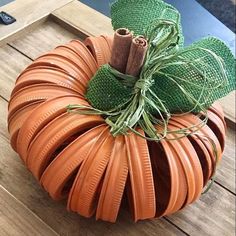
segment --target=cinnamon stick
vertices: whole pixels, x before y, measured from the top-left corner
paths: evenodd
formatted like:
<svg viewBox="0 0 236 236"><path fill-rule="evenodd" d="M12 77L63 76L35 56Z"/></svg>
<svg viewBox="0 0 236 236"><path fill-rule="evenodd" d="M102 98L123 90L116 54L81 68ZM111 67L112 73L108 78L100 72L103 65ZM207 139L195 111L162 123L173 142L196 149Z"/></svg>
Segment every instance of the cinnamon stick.
<svg viewBox="0 0 236 236"><path fill-rule="evenodd" d="M129 30L124 28L120 28L115 31L112 49L111 56L110 65L117 70L122 73L125 73L127 63L130 51L130 47L132 42L133 35L132 34Z"/></svg>
<svg viewBox="0 0 236 236"><path fill-rule="evenodd" d="M148 43L146 39L142 36L136 36L132 41L129 56L126 69L126 74L131 75L135 77L138 77L139 75L144 62L144 61L148 46Z"/></svg>

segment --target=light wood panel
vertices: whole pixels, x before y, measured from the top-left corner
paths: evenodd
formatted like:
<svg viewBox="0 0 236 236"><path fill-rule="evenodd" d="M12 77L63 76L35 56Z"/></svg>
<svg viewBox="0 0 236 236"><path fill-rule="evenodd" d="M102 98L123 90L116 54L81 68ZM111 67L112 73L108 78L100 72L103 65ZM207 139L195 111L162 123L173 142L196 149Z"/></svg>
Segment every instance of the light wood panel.
<svg viewBox="0 0 236 236"><path fill-rule="evenodd" d="M93 9L78 1L74 1L59 9L55 10L52 14L53 17L59 21L57 22L62 22L65 27L67 26L69 29L73 28L73 29L78 31L81 35L82 36L98 36L102 34L111 35L113 35L113 30L111 24L111 19Z"/></svg>
<svg viewBox="0 0 236 236"><path fill-rule="evenodd" d="M235 168L236 166L235 161L236 153L235 142L236 144L235 135L235 130L228 128L226 142L226 147L223 156L223 158L217 170L216 175L216 181L226 188L228 189L235 194L236 193L235 184Z"/></svg>
<svg viewBox="0 0 236 236"><path fill-rule="evenodd" d="M236 106L236 92L234 91L227 96L219 100L219 101L223 108L226 118L232 123L231 125L235 130L235 127L233 127L235 125L236 121L236 110L235 112Z"/></svg>
<svg viewBox="0 0 236 236"><path fill-rule="evenodd" d="M222 188L215 184L209 192L201 196L200 200L187 207L187 208L173 215L168 217L171 221L178 225L187 233L192 236L197 236L201 235L208 236L218 235L223 236L231 236L235 235L235 196Z"/></svg>
<svg viewBox="0 0 236 236"><path fill-rule="evenodd" d="M72 1L73 0L39 0L41 1L35 0L16 0L6 5L1 7L0 6L0 11L4 11L15 17L17 21L10 25L6 25L0 24L0 45L1 45L25 33L31 29L42 23L49 14L53 11L59 8Z"/></svg>
<svg viewBox="0 0 236 236"><path fill-rule="evenodd" d="M41 25L30 32L23 37L21 37L17 40L15 40L9 43L11 45L26 55L33 59L35 59L42 54L47 52L59 45L64 44L68 42L72 39L78 39L78 36L70 32L54 22L50 21L46 21Z"/></svg>
<svg viewBox="0 0 236 236"><path fill-rule="evenodd" d="M4 188L0 184L0 235L3 236L7 235L11 235L18 236L16 235L33 236L31 235L38 236L45 235L50 236L54 236L59 235L54 231L46 224L42 221L33 213L20 202Z"/></svg>
<svg viewBox="0 0 236 236"><path fill-rule="evenodd" d="M9 100L11 91L15 83L15 80L20 73L28 64L32 62L32 61L7 45L3 46L5 47L0 47L0 63L1 61L0 70L0 95L4 97L5 99Z"/></svg>

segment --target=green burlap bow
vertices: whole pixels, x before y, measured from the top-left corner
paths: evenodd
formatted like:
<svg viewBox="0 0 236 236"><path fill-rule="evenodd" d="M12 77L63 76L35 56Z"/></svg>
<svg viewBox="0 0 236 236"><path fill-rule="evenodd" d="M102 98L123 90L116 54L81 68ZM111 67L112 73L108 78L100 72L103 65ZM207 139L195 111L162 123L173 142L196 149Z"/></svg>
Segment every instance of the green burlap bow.
<svg viewBox="0 0 236 236"><path fill-rule="evenodd" d="M116 71L108 65L104 65L99 69L94 77L90 80L86 96L93 108L89 108L82 106L71 106L70 109L78 108L83 110L84 113L95 114L101 114L106 116L106 121L111 127L111 132L113 135L124 134L129 130L135 132L135 128L138 124L152 140L159 140L165 137L167 132L167 124L171 116L183 114L190 112L206 112L206 110L212 103L235 89L235 59L229 48L221 40L211 37L205 38L187 47L183 47L184 38L182 32L180 21L180 14L174 7L160 0L119 0L111 5L111 13L112 23L114 30L121 28L127 28L136 35L145 35L149 41L149 46L144 65L138 80L129 76L123 75ZM155 127L158 125L164 127L164 131L160 134Z"/></svg>

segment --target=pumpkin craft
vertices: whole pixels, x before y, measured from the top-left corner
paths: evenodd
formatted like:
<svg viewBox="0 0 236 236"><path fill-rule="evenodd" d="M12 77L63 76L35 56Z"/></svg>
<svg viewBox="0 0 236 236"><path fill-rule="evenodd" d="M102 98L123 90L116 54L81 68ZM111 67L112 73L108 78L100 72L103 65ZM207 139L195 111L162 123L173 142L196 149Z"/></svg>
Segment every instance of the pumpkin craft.
<svg viewBox="0 0 236 236"><path fill-rule="evenodd" d="M128 100L132 102L133 91L130 84L139 84L135 91L143 91L143 85L149 92L150 83L137 83L139 75L141 79L150 48L144 36L135 35L129 30L135 31L137 24L132 29L132 24L118 23L118 10L112 18L116 29L114 38L109 36L88 37L83 43L78 40L73 40L65 45L60 46L38 58L18 76L9 104L8 125L12 147L19 155L26 166L54 200L67 199L67 209L86 217L96 215L96 219L100 219L112 222L116 221L122 201L128 202L130 211L134 221L159 217L170 214L182 209L199 198L204 188L214 175L217 165L221 160L225 142L226 125L222 109L216 101L205 109L199 111L192 109L192 112L179 112L168 118L167 122L162 122L166 115L164 111L159 114L151 105L143 107L142 114L146 112L148 116L140 116L137 122L132 126L118 127L116 121L126 112L126 108L119 105ZM114 86L120 86L117 91L124 89L123 93L116 93L109 87L102 87L110 77ZM119 0L112 6L113 11L120 5L125 0ZM150 117L154 117L159 122L147 125ZM110 112L116 105L123 113L116 111L116 115ZM161 0L156 0L151 2L161 4ZM101 77L108 75L103 81L99 81ZM179 66L176 60L173 67ZM125 49L119 51L121 44ZM118 97L118 104L113 103ZM155 132L149 130L155 127ZM129 81L127 85L125 79ZM158 91L155 86L154 91Z"/></svg>

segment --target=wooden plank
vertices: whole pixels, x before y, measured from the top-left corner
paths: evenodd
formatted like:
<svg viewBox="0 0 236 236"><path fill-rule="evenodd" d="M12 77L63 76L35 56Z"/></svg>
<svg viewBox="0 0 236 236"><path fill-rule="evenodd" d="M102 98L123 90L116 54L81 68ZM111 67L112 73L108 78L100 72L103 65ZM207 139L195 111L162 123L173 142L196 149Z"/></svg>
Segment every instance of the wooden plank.
<svg viewBox="0 0 236 236"><path fill-rule="evenodd" d="M15 83L15 80L20 73L28 64L32 62L32 61L7 45L3 47L0 47L0 59L1 63L0 70L0 95L6 99L9 100L11 91Z"/></svg>
<svg viewBox="0 0 236 236"><path fill-rule="evenodd" d="M78 31L81 35L82 36L98 36L104 34L113 35L113 30L111 24L111 19L93 9L78 1L74 1L59 9L55 10L52 14L53 17L59 22L63 23L63 25Z"/></svg>
<svg viewBox="0 0 236 236"><path fill-rule="evenodd" d="M72 39L74 39L78 38L78 36L70 32L54 22L50 21L47 21L26 35L25 36L13 41L9 44L29 57L33 59L35 59L42 54L47 52L59 45L64 44L68 42Z"/></svg>
<svg viewBox="0 0 236 236"><path fill-rule="evenodd" d="M236 111L235 113L236 105L236 91L233 91L227 96L219 100L220 103L224 110L225 116L231 124L231 127L235 125L236 124ZM232 125L233 123L234 125Z"/></svg>
<svg viewBox="0 0 236 236"><path fill-rule="evenodd" d="M200 200L187 207L187 208L167 218L182 228L187 233L192 236L197 236L201 235L208 236L217 235L228 236L235 235L235 196L219 186L215 184L209 192L201 196Z"/></svg>
<svg viewBox="0 0 236 236"><path fill-rule="evenodd" d="M12 195L4 188L0 184L0 236L11 235L22 235L29 236L33 235L38 236L43 235L52 236L59 235L54 231L46 224L41 220L31 211L27 208Z"/></svg>
<svg viewBox="0 0 236 236"><path fill-rule="evenodd" d="M226 145L222 160L217 170L216 175L216 181L223 186L235 194L236 194L235 177L235 166L236 168L235 161L236 154L235 145L236 142L235 137L235 130L228 128L226 141Z"/></svg>
<svg viewBox="0 0 236 236"><path fill-rule="evenodd" d="M184 235L184 234L164 219L158 220L140 222L136 224L131 221L129 215L124 211L120 214L117 224L112 224L92 219L87 219L71 212L67 212L65 202L56 202L50 199L48 195L39 185L23 164L17 155L12 149L9 144L7 129L6 119L0 119L0 184L6 188L19 200L51 227L60 235L107 235L113 233L116 235L122 235L126 234L135 236L138 235L166 235ZM7 102L0 98L0 108L2 117L6 117L7 111Z"/></svg>
<svg viewBox="0 0 236 236"><path fill-rule="evenodd" d="M73 0L39 0L41 1L35 0L16 0L0 8L0 11L4 11L7 12L16 18L17 21L10 25L5 26L1 24L0 27L0 44L3 44L21 35L39 24L44 21L45 18L53 11L59 8L72 1Z"/></svg>

